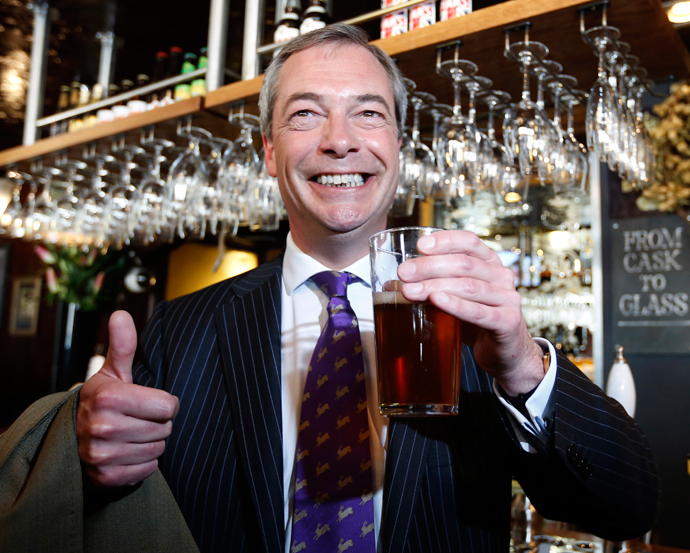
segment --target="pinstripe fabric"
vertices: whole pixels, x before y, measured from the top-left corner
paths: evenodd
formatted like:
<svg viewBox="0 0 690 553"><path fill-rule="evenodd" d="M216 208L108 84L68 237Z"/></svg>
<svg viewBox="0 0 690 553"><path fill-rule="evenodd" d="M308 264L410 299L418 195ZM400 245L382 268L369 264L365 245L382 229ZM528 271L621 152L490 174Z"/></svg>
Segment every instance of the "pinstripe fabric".
<svg viewBox="0 0 690 553"><path fill-rule="evenodd" d="M252 272L158 307L141 341L143 359L134 369L134 382L164 389L180 398L180 410L174 422L174 430L160 459L160 467L188 523L201 551L281 551L284 543L280 406L280 259Z"/></svg>
<svg viewBox="0 0 690 553"><path fill-rule="evenodd" d="M653 522L657 493L655 470L647 442L637 425L569 362L559 356L552 443L546 454L531 455L522 451L494 394L489 376L475 365L470 349L464 347L460 413L456 418L392 419L387 454L381 537L384 553L473 552L507 552L509 540L510 479L515 475L541 513L548 518L575 522L611 540L643 534ZM140 342L140 359L133 374L137 383L164 389L180 397L180 410L159 465L202 552L253 552L280 553L284 548L283 493L280 381L280 258L253 271L178 300L159 305ZM568 455L574 446L591 465L591 475L582 476Z"/></svg>

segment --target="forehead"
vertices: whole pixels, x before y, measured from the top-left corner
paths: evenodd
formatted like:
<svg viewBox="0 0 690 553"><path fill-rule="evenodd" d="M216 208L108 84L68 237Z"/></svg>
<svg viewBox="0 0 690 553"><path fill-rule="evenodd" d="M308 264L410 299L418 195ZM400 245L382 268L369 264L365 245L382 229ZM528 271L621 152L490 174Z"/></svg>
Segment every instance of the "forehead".
<svg viewBox="0 0 690 553"><path fill-rule="evenodd" d="M333 95L340 97L374 94L382 95L389 104L389 110L394 111L394 98L390 80L381 62L368 50L358 45L348 44L330 44L306 49L290 56L283 66L278 84L277 105L281 107L288 98L301 93L312 93L323 96Z"/></svg>

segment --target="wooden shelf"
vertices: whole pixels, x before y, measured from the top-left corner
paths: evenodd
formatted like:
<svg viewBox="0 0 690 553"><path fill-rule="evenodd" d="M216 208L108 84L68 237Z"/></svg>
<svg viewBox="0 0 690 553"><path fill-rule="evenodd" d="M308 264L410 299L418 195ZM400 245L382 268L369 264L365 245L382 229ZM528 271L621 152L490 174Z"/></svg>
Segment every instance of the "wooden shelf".
<svg viewBox="0 0 690 553"><path fill-rule="evenodd" d="M530 0L513 0L482 9L467 16L443 22L409 33L373 42L397 60L405 76L416 82L419 90L432 93L443 103L452 103L452 89L449 80L435 73L436 47L455 40L461 40L460 57L474 62L479 68L478 74L493 79L495 89L508 91L515 102L519 98L522 83L517 63L504 58L505 28L527 21L531 23L530 40L544 43L550 50L548 58L563 64L563 72L578 79L578 88L588 91L596 79L597 59L590 46L584 42L580 34L580 8L590 5L591 1L575 0L552 0L541 2ZM659 0L628 0L624 2L612 2L608 9L608 24L621 30L621 40L631 45L630 53L640 58L640 66L648 70L650 79L660 79L673 75L679 79L690 77L690 55L666 15ZM585 16L586 29L601 25L601 11L595 11ZM522 41L524 34L511 32L510 42ZM451 59L449 51L443 59Z"/></svg>
<svg viewBox="0 0 690 553"><path fill-rule="evenodd" d="M550 50L549 58L563 64L563 72L578 78L578 89L588 90L596 78L596 56L580 35L580 9L591 4L591 0L551 0L539 2L532 0L512 0L473 12L466 16L386 39L372 41L396 59L404 74L417 83L418 90L435 94L439 102L452 103L452 92L450 82L435 72L437 46L461 39L460 56L477 64L481 75L493 80L495 89L508 91L514 100L519 98L521 83L520 73L516 63L504 57L504 28L530 21L530 40L544 43ZM648 71L650 79L661 79L672 75L679 79L690 77L690 55L670 22L658 0L628 0L612 2L608 9L608 24L621 29L621 40L631 45L630 53L640 59L640 65ZM195 98L139 115L70 134L41 140L30 146L13 148L0 153L0 166L21 161L142 127L188 115L198 114L205 121L210 114L223 114L226 105L242 100L247 100L247 111L256 113L256 104L263 77L229 84L209 93L205 99ZM586 28L601 25L601 11L586 12ZM523 40L523 33L512 33L511 42Z"/></svg>
<svg viewBox="0 0 690 553"><path fill-rule="evenodd" d="M245 99L249 104L257 104L259 92L263 81L263 75L253 79L245 81L241 81L224 86L207 94L204 104L206 108L213 108L222 106Z"/></svg>
<svg viewBox="0 0 690 553"><path fill-rule="evenodd" d="M153 110L86 129L40 140L30 146L20 146L0 152L0 166L15 163L87 143L111 136L185 116L197 113L202 109L203 101L199 96Z"/></svg>

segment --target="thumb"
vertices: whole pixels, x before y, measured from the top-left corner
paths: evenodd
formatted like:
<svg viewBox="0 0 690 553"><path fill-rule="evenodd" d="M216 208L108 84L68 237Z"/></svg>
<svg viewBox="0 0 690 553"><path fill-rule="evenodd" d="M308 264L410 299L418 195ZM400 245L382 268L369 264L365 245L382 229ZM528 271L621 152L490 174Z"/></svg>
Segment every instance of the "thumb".
<svg viewBox="0 0 690 553"><path fill-rule="evenodd" d="M134 322L130 314L125 311L116 311L111 316L109 323L109 346L106 359L102 371L126 383L132 383L132 366L137 344L137 335Z"/></svg>

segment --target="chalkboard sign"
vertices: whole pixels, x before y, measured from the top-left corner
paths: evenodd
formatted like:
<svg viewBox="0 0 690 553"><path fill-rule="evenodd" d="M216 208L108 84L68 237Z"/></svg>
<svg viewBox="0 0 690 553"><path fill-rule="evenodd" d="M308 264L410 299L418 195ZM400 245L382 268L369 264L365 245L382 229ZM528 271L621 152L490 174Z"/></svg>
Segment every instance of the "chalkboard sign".
<svg viewBox="0 0 690 553"><path fill-rule="evenodd" d="M611 279L613 298L613 342L624 346L626 352L635 353L677 354L690 352L690 236L687 223L674 216L656 216L654 217L629 219L612 222L612 272Z"/></svg>

